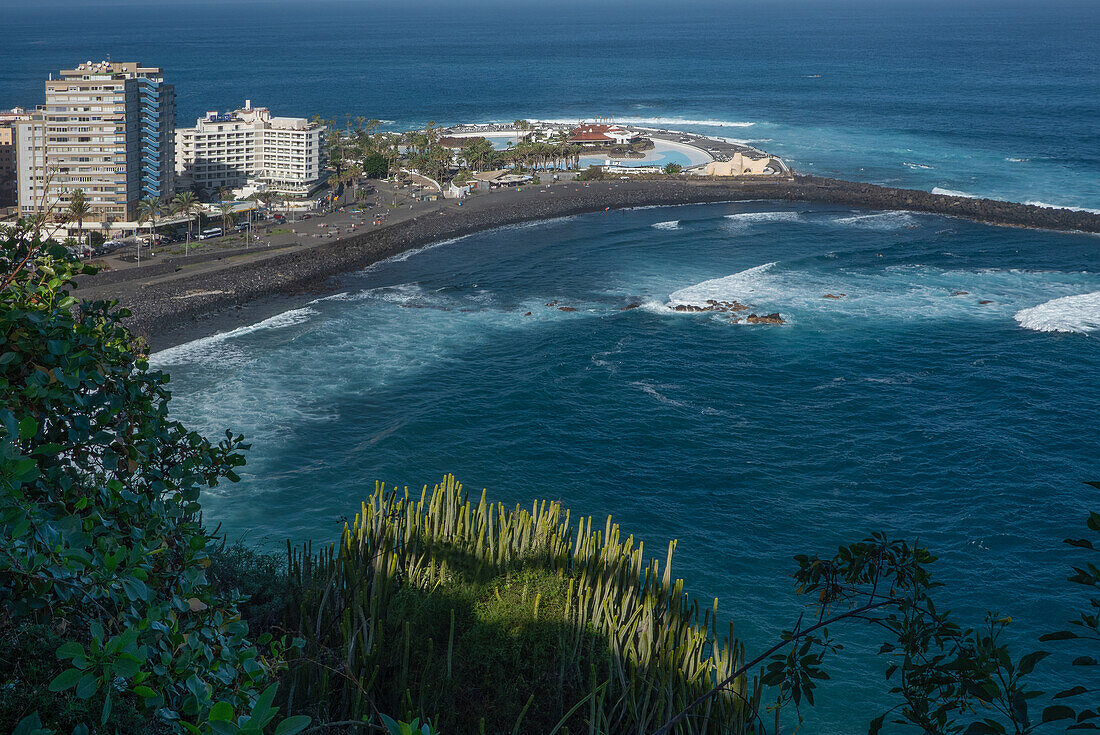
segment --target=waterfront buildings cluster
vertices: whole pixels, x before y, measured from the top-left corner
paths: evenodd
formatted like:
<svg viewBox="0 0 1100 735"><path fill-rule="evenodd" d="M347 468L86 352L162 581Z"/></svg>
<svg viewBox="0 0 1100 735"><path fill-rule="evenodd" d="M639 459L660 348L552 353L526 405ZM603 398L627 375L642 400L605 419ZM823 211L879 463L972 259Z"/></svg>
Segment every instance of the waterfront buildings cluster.
<svg viewBox="0 0 1100 735"><path fill-rule="evenodd" d="M192 128L176 129L175 90L160 67L146 67L136 62L87 61L52 75L44 82L45 102L33 109L19 108L0 114L0 212L11 207L22 217L68 210L78 190L87 210L76 227L109 229L133 229L142 199L166 202L178 191L193 191L202 198L218 197L225 189L249 188L254 192L269 191L284 197L307 196L323 184L325 127L303 118L273 117L267 108L253 108L248 101L243 109L225 114L209 113Z"/></svg>

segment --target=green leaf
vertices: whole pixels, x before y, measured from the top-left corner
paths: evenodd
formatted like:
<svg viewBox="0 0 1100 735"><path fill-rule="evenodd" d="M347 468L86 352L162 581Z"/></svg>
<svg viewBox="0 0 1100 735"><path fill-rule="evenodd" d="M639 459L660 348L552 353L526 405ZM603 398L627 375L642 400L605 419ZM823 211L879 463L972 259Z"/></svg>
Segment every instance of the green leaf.
<svg viewBox="0 0 1100 735"><path fill-rule="evenodd" d="M1065 690L1054 695L1053 696L1054 699L1070 697L1085 693L1089 691L1085 686L1077 685L1068 690Z"/></svg>
<svg viewBox="0 0 1100 735"><path fill-rule="evenodd" d="M124 654L112 663L112 669L116 675L126 679L131 678L138 673L140 666L139 661L134 657L128 654Z"/></svg>
<svg viewBox="0 0 1100 735"><path fill-rule="evenodd" d="M67 641L58 648L56 654L59 659L71 659L80 656L85 656L84 645L74 641Z"/></svg>
<svg viewBox="0 0 1100 735"><path fill-rule="evenodd" d="M1070 631L1059 631L1039 636L1039 642L1057 641L1077 639L1079 636Z"/></svg>
<svg viewBox="0 0 1100 735"><path fill-rule="evenodd" d="M233 708L230 703L223 701L219 701L210 709L209 718L212 721L232 721L234 714Z"/></svg>
<svg viewBox="0 0 1100 735"><path fill-rule="evenodd" d="M132 691L137 695L147 699L156 697L157 695L154 690L147 686L141 685L134 687Z"/></svg>
<svg viewBox="0 0 1100 735"><path fill-rule="evenodd" d="M231 721L215 720L208 723L211 730L217 735L237 735L240 731L240 727Z"/></svg>
<svg viewBox="0 0 1100 735"><path fill-rule="evenodd" d="M82 673L79 669L73 668L69 668L57 675L50 683L48 687L51 692L60 692L73 687L81 680Z"/></svg>
<svg viewBox="0 0 1100 735"><path fill-rule="evenodd" d="M305 729L312 721L309 716L301 715L295 715L282 720L276 727L273 735L295 735Z"/></svg>
<svg viewBox="0 0 1100 735"><path fill-rule="evenodd" d="M52 731L44 729L37 711L20 720L13 731L12 735L49 735Z"/></svg>
<svg viewBox="0 0 1100 735"><path fill-rule="evenodd" d="M1064 719L1071 719L1075 717L1075 711L1069 707L1061 705L1054 705L1044 709L1042 716L1043 723Z"/></svg>
<svg viewBox="0 0 1100 735"><path fill-rule="evenodd" d="M1090 656L1081 656L1074 659L1071 663L1071 665L1078 666L1094 666L1098 664L1098 660Z"/></svg>
<svg viewBox="0 0 1100 735"><path fill-rule="evenodd" d="M1031 673L1038 662L1050 655L1049 652L1041 651L1037 651L1025 655L1020 661L1018 669L1021 675L1027 675Z"/></svg>
<svg viewBox="0 0 1100 735"><path fill-rule="evenodd" d="M82 675L77 683L76 696L82 699L86 699L92 696L98 690L100 682L94 674L88 673Z"/></svg>
<svg viewBox="0 0 1100 735"><path fill-rule="evenodd" d="M148 588L144 582L138 579L131 577L127 577L122 580L122 586L127 596L130 601L147 600L149 593Z"/></svg>
<svg viewBox="0 0 1100 735"><path fill-rule="evenodd" d="M37 432L38 427L37 422L33 416L27 416L20 420L19 425L19 433L20 439L26 440L32 438Z"/></svg>

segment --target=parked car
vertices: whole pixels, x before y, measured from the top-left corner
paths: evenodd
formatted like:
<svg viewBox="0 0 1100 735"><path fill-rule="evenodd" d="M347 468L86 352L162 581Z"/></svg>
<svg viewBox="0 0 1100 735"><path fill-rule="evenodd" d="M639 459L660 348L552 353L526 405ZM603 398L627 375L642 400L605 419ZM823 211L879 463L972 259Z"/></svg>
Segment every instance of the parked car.
<svg viewBox="0 0 1100 735"><path fill-rule="evenodd" d="M301 219L303 220L307 220L312 218L311 214L306 213L302 215Z"/></svg>

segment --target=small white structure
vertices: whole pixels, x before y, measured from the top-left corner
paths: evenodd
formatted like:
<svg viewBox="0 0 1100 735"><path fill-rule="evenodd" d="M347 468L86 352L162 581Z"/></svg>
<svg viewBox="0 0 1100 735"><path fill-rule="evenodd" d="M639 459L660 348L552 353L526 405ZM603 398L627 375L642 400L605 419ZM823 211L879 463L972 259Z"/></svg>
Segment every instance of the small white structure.
<svg viewBox="0 0 1100 735"><path fill-rule="evenodd" d="M452 182L444 192L444 197L451 199L462 199L469 195L471 189L469 185L460 186Z"/></svg>

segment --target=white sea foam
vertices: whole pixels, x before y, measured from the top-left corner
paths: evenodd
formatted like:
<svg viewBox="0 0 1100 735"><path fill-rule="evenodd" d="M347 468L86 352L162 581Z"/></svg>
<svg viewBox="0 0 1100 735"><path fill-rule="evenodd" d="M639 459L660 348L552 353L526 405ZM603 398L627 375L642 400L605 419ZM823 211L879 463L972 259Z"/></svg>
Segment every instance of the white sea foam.
<svg viewBox="0 0 1100 735"><path fill-rule="evenodd" d="M1032 159L1029 158L1011 157L1006 157L1004 160L1008 162L1028 162Z"/></svg>
<svg viewBox="0 0 1100 735"><path fill-rule="evenodd" d="M1065 209L1073 211L1093 213L1094 214L1100 214L1100 209L1096 209L1047 203L1040 201L1031 200L1023 202L1028 205L1053 209Z"/></svg>
<svg viewBox="0 0 1100 735"><path fill-rule="evenodd" d="M708 301L738 301L757 313L779 312L788 322L806 325L832 323L839 320L971 320L1010 319L1017 311L1041 299L1071 298L1039 312L1025 312L1029 324L1063 324L1083 329L1100 318L1099 293L1085 299L1072 296L1084 290L1098 288L1095 274L1007 269L954 270L919 264L880 267L824 268L812 258L807 265L767 263L720 278L707 280L671 293L665 306L665 314L678 304L705 307Z"/></svg>
<svg viewBox="0 0 1100 735"><path fill-rule="evenodd" d="M686 403L670 398L660 392L660 388L668 388L671 386L665 386L644 381L631 381L630 385L639 389L659 402L664 404L682 408L687 407Z"/></svg>
<svg viewBox="0 0 1100 735"><path fill-rule="evenodd" d="M934 187L931 191L932 194L948 196L954 196L966 198L981 198L976 195L960 191L938 187Z"/></svg>
<svg viewBox="0 0 1100 735"><path fill-rule="evenodd" d="M934 168L933 166L925 164L919 163L908 162L904 162L903 165L912 169L917 169L930 170Z"/></svg>
<svg viewBox="0 0 1100 735"><path fill-rule="evenodd" d="M885 230L892 230L912 226L917 223L912 213L902 210L875 213L854 215L835 218L831 221L835 224L860 227L868 229Z"/></svg>
<svg viewBox="0 0 1100 735"><path fill-rule="evenodd" d="M771 262L744 270L722 278L708 280L672 293L669 297L669 306L688 305L704 306L709 299L749 301L766 282L764 277L777 263Z"/></svg>
<svg viewBox="0 0 1100 735"><path fill-rule="evenodd" d="M654 124L664 128L680 125L711 127L735 127L740 128L751 127L757 124L756 122L723 120L719 119L696 119L679 117L645 116L617 116L612 120L616 123L642 125L640 124ZM555 124L567 124L574 125L578 123L578 118L555 118L551 119L541 119L537 122Z"/></svg>
<svg viewBox="0 0 1100 735"><path fill-rule="evenodd" d="M673 220L671 221L667 221L655 223L651 226L656 229L667 230L672 230L679 229L680 225L680 220Z"/></svg>
<svg viewBox="0 0 1100 735"><path fill-rule="evenodd" d="M793 211L766 211L764 212L748 212L725 215L726 219L731 221L731 225L738 227L748 227L754 225L775 222L795 222L800 221L804 218L801 213Z"/></svg>
<svg viewBox="0 0 1100 735"><path fill-rule="evenodd" d="M212 348L227 341L261 331L285 328L306 322L319 312L311 308L304 307L279 314L257 323L206 337L153 353L149 359L151 365L157 367L175 364L184 364L204 361L210 357Z"/></svg>
<svg viewBox="0 0 1100 735"><path fill-rule="evenodd" d="M1022 327L1036 331L1086 333L1100 329L1100 291L1090 293L1060 297L1017 312L1014 318Z"/></svg>

